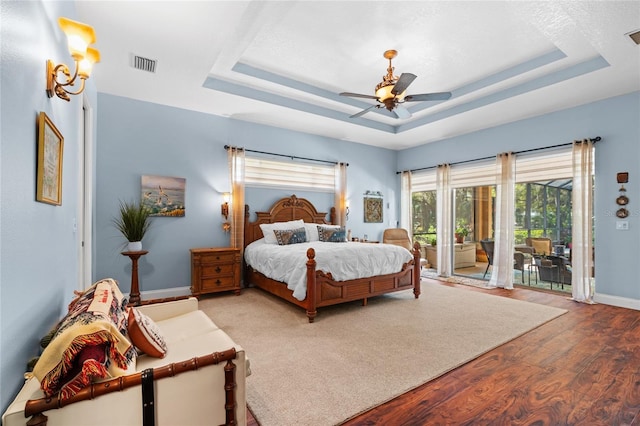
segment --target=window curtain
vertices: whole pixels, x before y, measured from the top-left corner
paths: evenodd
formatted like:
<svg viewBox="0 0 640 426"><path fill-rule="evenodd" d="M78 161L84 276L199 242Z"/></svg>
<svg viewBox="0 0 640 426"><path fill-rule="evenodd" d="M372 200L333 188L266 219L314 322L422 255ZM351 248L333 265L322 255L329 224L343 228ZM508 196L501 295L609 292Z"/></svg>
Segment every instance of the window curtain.
<svg viewBox="0 0 640 426"><path fill-rule="evenodd" d="M436 186L437 196L437 228L436 232L437 244L437 274L446 278L452 274L452 238L453 234L452 219L452 200L451 177L451 169L449 164L444 164L437 167Z"/></svg>
<svg viewBox="0 0 640 426"><path fill-rule="evenodd" d="M336 209L336 225L346 226L347 192L347 163L337 163L334 168L335 172L334 197L334 205Z"/></svg>
<svg viewBox="0 0 640 426"><path fill-rule="evenodd" d="M593 303L594 289L594 281L592 276L593 264L593 225L592 221L593 213L593 182L592 178L593 162L593 142L590 140L574 141L572 150L573 180L572 203L572 246L571 250L572 264L572 296L573 300L586 303Z"/></svg>
<svg viewBox="0 0 640 426"><path fill-rule="evenodd" d="M228 158L229 175L231 186L231 195L230 216L231 220L230 227L230 241L231 247L238 248L243 252L244 246L244 227L245 205L245 153L243 148L229 147L227 152Z"/></svg>
<svg viewBox="0 0 640 426"><path fill-rule="evenodd" d="M412 230L413 232L412 221L412 188L411 181L412 175L410 171L404 171L401 175L401 206L400 227L406 229L409 233L413 241Z"/></svg>
<svg viewBox="0 0 640 426"><path fill-rule="evenodd" d="M514 217L515 205L515 153L503 153L496 156L496 208L494 246L494 254L491 277L489 283L489 287L503 287L507 289L513 289L514 233L515 221Z"/></svg>

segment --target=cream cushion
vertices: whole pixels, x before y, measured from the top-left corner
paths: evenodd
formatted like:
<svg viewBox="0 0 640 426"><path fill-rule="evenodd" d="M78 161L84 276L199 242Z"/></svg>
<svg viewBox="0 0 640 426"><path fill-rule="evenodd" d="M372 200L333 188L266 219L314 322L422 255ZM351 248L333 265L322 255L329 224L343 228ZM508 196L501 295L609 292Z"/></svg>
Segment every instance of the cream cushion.
<svg viewBox="0 0 640 426"><path fill-rule="evenodd" d="M547 240L531 240L531 242L532 246L537 254L550 254L550 250L549 243Z"/></svg>

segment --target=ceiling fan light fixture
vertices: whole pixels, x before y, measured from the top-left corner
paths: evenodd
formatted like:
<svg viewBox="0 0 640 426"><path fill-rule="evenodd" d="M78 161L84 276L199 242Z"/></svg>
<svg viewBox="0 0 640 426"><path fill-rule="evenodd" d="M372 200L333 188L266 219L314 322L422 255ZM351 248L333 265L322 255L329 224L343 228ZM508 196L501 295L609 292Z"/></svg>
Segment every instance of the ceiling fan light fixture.
<svg viewBox="0 0 640 426"><path fill-rule="evenodd" d="M385 85L380 87L380 85L376 89L375 93L378 99L378 101L384 103L385 100L389 99L394 97L394 96L391 92L394 86L392 85Z"/></svg>
<svg viewBox="0 0 640 426"><path fill-rule="evenodd" d="M399 104L406 102L448 100L451 96L451 92L447 92L412 95L406 95L407 88L417 77L416 75L408 72L402 73L399 78L393 74L394 69L391 60L396 57L398 51L392 50L386 50L383 55L389 62L386 75L384 75L382 80L375 88L375 96L348 92L342 92L339 96L347 96L359 98L374 99L379 103L384 105L387 110L393 111L397 108L395 115L399 118L407 119L411 117L410 112L403 108L399 108ZM381 108L384 106L380 105L374 105L348 117L351 118L356 118L375 108Z"/></svg>
<svg viewBox="0 0 640 426"><path fill-rule="evenodd" d="M376 91L375 93L377 97L379 102L383 103L387 100L392 99L395 97L398 102L402 102L406 94L406 90L402 92L402 93L398 95L394 95L392 92L393 88L394 88L395 82L390 84L386 82L382 82L376 87Z"/></svg>

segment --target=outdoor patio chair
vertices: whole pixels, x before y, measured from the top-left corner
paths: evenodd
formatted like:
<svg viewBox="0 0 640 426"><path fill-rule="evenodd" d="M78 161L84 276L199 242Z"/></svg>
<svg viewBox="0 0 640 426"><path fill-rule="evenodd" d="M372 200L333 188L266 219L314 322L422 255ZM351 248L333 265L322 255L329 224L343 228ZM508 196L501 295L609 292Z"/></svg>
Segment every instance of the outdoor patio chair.
<svg viewBox="0 0 640 426"><path fill-rule="evenodd" d="M553 243L551 239L546 237L530 237L525 239L525 244L530 247L534 248L534 254L543 255L549 255L554 253L553 248Z"/></svg>
<svg viewBox="0 0 640 426"><path fill-rule="evenodd" d="M494 250L495 242L492 240L482 240L480 241L482 249L485 251L487 258L488 262L487 267L484 273L483 278L484 279L489 269L489 267L493 266ZM514 264L513 266L514 270L518 270L521 271L521 281L524 285L525 258L525 254L519 251L514 251ZM529 281L530 279L530 271L529 273Z"/></svg>

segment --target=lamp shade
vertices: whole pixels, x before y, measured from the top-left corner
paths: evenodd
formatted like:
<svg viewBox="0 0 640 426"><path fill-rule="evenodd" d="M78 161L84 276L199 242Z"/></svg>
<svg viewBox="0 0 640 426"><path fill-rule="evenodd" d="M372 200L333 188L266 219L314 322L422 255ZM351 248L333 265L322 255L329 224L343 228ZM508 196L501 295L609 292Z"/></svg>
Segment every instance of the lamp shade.
<svg viewBox="0 0 640 426"><path fill-rule="evenodd" d="M58 20L59 25L67 37L69 51L72 57L76 60L80 60L85 56L88 46L95 43L96 39L93 27L61 16Z"/></svg>
<svg viewBox="0 0 640 426"><path fill-rule="evenodd" d="M85 57L79 61L78 68L78 73L81 78L87 79L90 75L94 64L100 61L100 52L96 49L89 47L86 51Z"/></svg>

